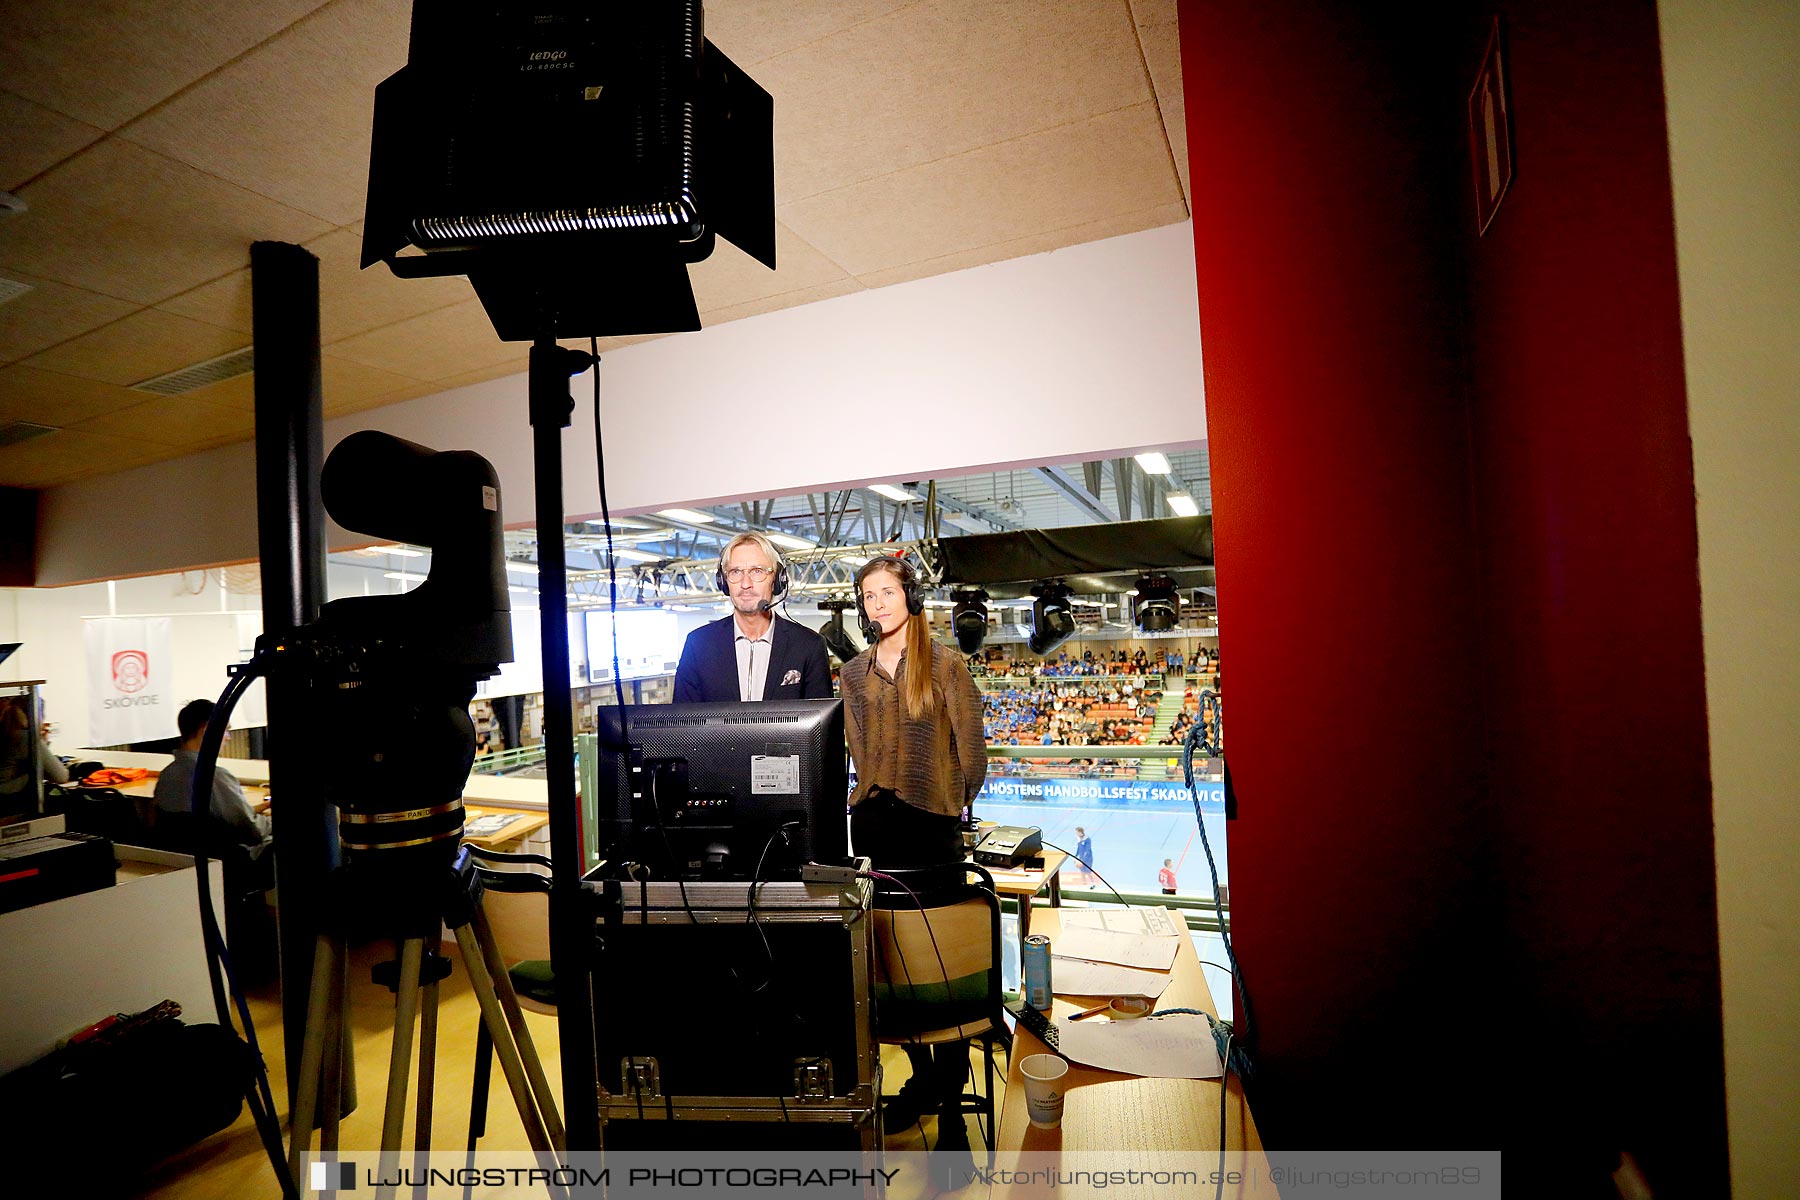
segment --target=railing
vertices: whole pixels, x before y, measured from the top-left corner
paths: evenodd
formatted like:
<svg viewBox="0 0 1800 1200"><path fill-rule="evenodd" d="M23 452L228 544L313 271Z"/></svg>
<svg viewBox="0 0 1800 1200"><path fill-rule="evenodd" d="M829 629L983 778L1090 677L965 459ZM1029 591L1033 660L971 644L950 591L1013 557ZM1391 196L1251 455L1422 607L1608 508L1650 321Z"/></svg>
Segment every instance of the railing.
<svg viewBox="0 0 1800 1200"><path fill-rule="evenodd" d="M1171 768L1167 780L1136 770L1147 759L1156 767L1169 760L1179 763L1181 746L988 746L990 778L975 806L978 819L996 819L1028 809L1020 821L1049 829L1081 822L1092 828L1108 809L1133 811L1135 818L1165 816L1176 847L1189 846L1192 854L1177 870L1198 883L1170 896L1123 882L1105 864L1127 855L1153 853L1145 847L1162 844L1155 833L1145 833L1145 846L1121 845L1116 837L1096 855L1096 866L1118 895L1103 884L1092 891L1073 885L1078 878L1071 863L1063 867L1062 890L1064 904L1124 902L1133 905L1164 906L1180 911L1190 930L1216 933L1229 928L1228 886L1219 898L1224 920L1216 910L1202 845L1193 838L1193 793L1185 786L1179 764ZM1195 757L1195 783L1208 819L1210 845L1224 881L1225 851L1222 812L1222 760ZM1114 767L1111 773L1067 765L1070 759L1088 759ZM1096 810L1096 817L1084 819L1072 814ZM1135 873L1141 881L1144 865L1141 860ZM1072 841L1061 846L1072 851Z"/></svg>
<svg viewBox="0 0 1800 1200"><path fill-rule="evenodd" d="M471 774L490 775L502 775L541 762L545 756L544 745L539 744L509 748L476 757L471 770Z"/></svg>

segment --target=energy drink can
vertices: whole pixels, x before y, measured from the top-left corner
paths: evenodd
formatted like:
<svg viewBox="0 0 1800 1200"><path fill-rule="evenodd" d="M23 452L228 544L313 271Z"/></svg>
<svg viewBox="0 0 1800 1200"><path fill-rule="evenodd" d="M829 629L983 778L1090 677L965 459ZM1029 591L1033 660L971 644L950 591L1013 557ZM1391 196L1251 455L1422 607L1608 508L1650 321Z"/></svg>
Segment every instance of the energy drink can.
<svg viewBox="0 0 1800 1200"><path fill-rule="evenodd" d="M1022 958L1023 990L1025 1002L1038 1011L1047 1013L1051 1010L1053 1001L1050 940L1047 935L1029 935L1024 942Z"/></svg>

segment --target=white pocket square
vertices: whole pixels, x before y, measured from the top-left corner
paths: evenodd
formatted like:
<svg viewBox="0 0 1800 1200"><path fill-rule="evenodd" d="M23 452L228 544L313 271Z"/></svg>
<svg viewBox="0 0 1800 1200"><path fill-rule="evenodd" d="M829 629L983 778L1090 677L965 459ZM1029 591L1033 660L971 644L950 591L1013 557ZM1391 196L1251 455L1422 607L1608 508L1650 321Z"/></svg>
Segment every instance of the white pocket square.
<svg viewBox="0 0 1800 1200"><path fill-rule="evenodd" d="M789 669L782 678L780 686L785 686L799 683L802 677L800 671L796 669Z"/></svg>

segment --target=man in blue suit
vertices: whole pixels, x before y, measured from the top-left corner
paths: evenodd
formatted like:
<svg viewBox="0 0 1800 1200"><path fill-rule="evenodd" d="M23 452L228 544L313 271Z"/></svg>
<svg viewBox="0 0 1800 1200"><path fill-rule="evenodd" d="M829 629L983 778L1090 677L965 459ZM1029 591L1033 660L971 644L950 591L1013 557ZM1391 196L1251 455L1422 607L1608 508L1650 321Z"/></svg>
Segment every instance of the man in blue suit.
<svg viewBox="0 0 1800 1200"><path fill-rule="evenodd" d="M773 613L774 606L786 591L786 569L774 544L762 533L742 533L731 539L722 552L716 578L720 589L730 597L734 612L688 634L675 677L674 702L830 699L832 695L827 649L818 632Z"/></svg>

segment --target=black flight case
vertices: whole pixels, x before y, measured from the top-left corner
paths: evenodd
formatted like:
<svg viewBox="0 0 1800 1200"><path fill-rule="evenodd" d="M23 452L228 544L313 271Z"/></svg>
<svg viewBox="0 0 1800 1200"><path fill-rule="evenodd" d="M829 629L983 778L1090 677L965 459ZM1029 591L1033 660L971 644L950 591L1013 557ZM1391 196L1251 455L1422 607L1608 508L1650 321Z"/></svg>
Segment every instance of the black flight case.
<svg viewBox="0 0 1800 1200"><path fill-rule="evenodd" d="M879 1150L879 1051L871 1036L872 881L860 878L848 883L762 882L722 882L623 884L623 917L599 924L594 985L603 1146L618 1150Z"/></svg>

